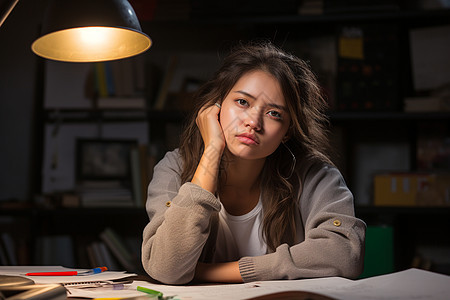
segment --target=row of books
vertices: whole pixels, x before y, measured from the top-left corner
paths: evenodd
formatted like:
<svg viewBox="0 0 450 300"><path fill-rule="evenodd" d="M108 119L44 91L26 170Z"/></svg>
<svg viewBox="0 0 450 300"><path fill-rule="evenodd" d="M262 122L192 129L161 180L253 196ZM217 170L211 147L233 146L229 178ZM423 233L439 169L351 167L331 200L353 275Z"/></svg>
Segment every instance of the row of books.
<svg viewBox="0 0 450 300"><path fill-rule="evenodd" d="M399 174L415 176L442 175L450 173L450 128L445 120L430 121L426 120L415 123L414 128L407 122L398 128L394 128L389 125L385 128L392 128L391 132L382 133L387 138L382 141L361 141L355 144L353 160L352 173L349 184L355 197L355 204L362 206L369 206L374 204L375 176ZM385 200L390 205L400 205L402 195L396 194L398 199L392 194L391 189L399 194L403 187L403 181L410 198L415 197L411 193L416 193L411 190L417 185L411 177L396 179L391 178L382 190L386 193L391 194L391 201ZM440 188L444 193L437 196L423 197L417 204L424 205L441 205L450 201L445 195L445 189ZM420 179L424 187L428 188L430 193L433 185L427 184ZM410 199L408 203L416 205L416 201ZM413 129L415 136L407 135ZM341 168L344 174L350 171ZM380 206L382 201L376 201ZM335 130L337 136L340 131ZM447 189L450 184L447 180ZM391 183L396 186L391 188ZM450 189L446 193L450 195ZM342 165L346 166L344 161Z"/></svg>
<svg viewBox="0 0 450 300"><path fill-rule="evenodd" d="M419 125L415 153L416 166L415 171L407 171L412 168L375 172L373 178L373 204L377 206L450 206L450 142L449 129L447 124L440 122L427 122Z"/></svg>
<svg viewBox="0 0 450 300"><path fill-rule="evenodd" d="M31 250L29 244L30 240L29 229L31 224L28 215L21 217L12 217L7 213L0 216L0 265L25 265L30 264L30 252ZM8 209L10 206L13 210L25 207L15 202L8 205L3 201L0 211L4 208Z"/></svg>
<svg viewBox="0 0 450 300"><path fill-rule="evenodd" d="M107 62L100 62L93 64L93 81L94 87L93 91L94 95L90 97L95 99L97 108L104 109L118 108L139 109L146 109L145 87L146 83L145 78L145 62L138 58L136 58Z"/></svg>
<svg viewBox="0 0 450 300"><path fill-rule="evenodd" d="M450 25L421 28L415 28L408 31L409 42L412 88L404 98L401 94L402 87L407 81L401 78L400 71L403 67L400 62L401 36L400 26L391 24L375 25L366 24L340 27L337 39L337 50L336 96L337 102L336 109L346 111L398 111L415 112L450 111L449 99L450 95L449 81L450 71L448 67L449 62L448 53L450 49ZM434 55L429 55L430 50Z"/></svg>
<svg viewBox="0 0 450 300"><path fill-rule="evenodd" d="M136 145L130 148L129 159L129 165L130 169L127 177L121 180L87 180L79 182L75 194L66 195L65 198L71 200L67 206L75 207L79 206L86 207L144 207L147 197L147 188L152 176L153 168L156 160L154 156L149 155L147 145ZM63 206L69 201L62 202Z"/></svg>
<svg viewBox="0 0 450 300"><path fill-rule="evenodd" d="M404 99L404 111L407 112L450 112L450 95L445 97L409 97Z"/></svg>
<svg viewBox="0 0 450 300"><path fill-rule="evenodd" d="M129 272L138 272L141 270L140 255L140 240L133 240L128 244L111 228L106 228L100 235L100 241L95 241L88 246L88 255L91 266L106 266L111 270L125 270Z"/></svg>
<svg viewBox="0 0 450 300"><path fill-rule="evenodd" d="M18 264L18 260L17 256L15 243L13 239L9 233L8 232L4 232L0 234L0 265L16 265Z"/></svg>
<svg viewBox="0 0 450 300"><path fill-rule="evenodd" d="M135 272L141 272L142 269L140 261L140 250L141 242L140 238L123 238L113 229L107 226L99 235L99 236L90 242L74 240L72 236L68 235L55 235L39 237L34 257L34 262L39 265L60 265L68 267L76 267L81 265L87 268L102 266L106 266L109 270ZM18 265L13 262L9 265Z"/></svg>

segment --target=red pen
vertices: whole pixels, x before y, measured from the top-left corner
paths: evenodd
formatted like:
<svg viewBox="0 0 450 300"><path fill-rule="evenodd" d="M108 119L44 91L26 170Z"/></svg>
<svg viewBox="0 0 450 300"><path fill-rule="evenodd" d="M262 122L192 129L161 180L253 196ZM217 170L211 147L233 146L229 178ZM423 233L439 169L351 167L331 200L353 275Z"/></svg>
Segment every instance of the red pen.
<svg viewBox="0 0 450 300"><path fill-rule="evenodd" d="M107 270L107 267L98 267L93 269L85 271L67 271L47 272L39 272L27 273L24 275L29 276L69 276L86 275L90 275L99 273L103 272Z"/></svg>

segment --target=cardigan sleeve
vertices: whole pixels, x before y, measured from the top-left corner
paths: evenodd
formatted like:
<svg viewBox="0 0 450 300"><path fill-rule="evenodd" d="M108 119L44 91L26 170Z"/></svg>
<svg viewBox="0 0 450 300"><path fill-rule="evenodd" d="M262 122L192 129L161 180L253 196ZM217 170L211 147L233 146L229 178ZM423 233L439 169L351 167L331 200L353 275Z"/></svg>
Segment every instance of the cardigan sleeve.
<svg viewBox="0 0 450 300"><path fill-rule="evenodd" d="M336 168L328 166L318 167L314 166L309 168L303 177L303 190L299 198L299 207L304 230L304 240L292 246L285 244L280 245L275 252L256 257L242 257L239 262L241 275L245 281L310 278L332 276L339 276L351 278L355 278L363 271L363 266L365 231L366 226L364 222L354 216L353 196L347 187L340 173Z"/></svg>
<svg viewBox="0 0 450 300"><path fill-rule="evenodd" d="M153 178L149 186L146 207L150 220L143 232L142 255L142 263L146 272L154 279L167 284L181 284L188 283L193 279L197 262L201 254L204 245L209 235L211 214L220 209L220 204L217 198L211 193L192 183L181 184L180 175L181 169L179 152L170 152L155 166Z"/></svg>

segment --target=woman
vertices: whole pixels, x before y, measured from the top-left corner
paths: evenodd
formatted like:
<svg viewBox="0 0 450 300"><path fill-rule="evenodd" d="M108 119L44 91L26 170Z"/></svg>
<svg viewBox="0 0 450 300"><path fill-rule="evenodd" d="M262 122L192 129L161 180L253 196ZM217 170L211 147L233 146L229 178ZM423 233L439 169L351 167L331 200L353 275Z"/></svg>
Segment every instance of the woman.
<svg viewBox="0 0 450 300"><path fill-rule="evenodd" d="M357 277L362 271L364 247L365 224L354 216L353 197L339 172L332 164L326 153L328 145L325 128L326 120L324 113L326 106L317 81L305 62L282 51L269 43L239 45L225 60L215 76L200 89L197 96L198 104L193 117L182 136L180 148L168 153L155 167L153 179L148 188L147 210L150 220L143 233L142 262L147 274L161 282L171 284L184 284L192 281L227 282L246 282L256 280L292 279L331 276Z"/></svg>

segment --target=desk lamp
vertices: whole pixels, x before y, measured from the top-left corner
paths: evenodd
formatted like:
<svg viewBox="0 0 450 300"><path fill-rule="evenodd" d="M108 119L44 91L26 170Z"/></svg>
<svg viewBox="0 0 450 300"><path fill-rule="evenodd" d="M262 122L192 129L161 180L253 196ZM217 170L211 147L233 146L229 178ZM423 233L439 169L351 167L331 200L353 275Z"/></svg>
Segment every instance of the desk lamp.
<svg viewBox="0 0 450 300"><path fill-rule="evenodd" d="M42 35L31 46L33 52L42 57L53 60L69 62L94 62L115 60L130 57L146 51L151 45L151 39L142 32L138 19L130 3L126 0L51 0L47 8L42 29ZM2 23L19 0L14 0L6 10L5 16L0 19Z"/></svg>
<svg viewBox="0 0 450 300"><path fill-rule="evenodd" d="M70 62L93 62L114 60L134 56L147 50L151 45L151 39L142 32L138 19L130 3L126 0L53 0L48 6L42 30L42 36L32 44L32 50L38 55L48 59Z"/></svg>

